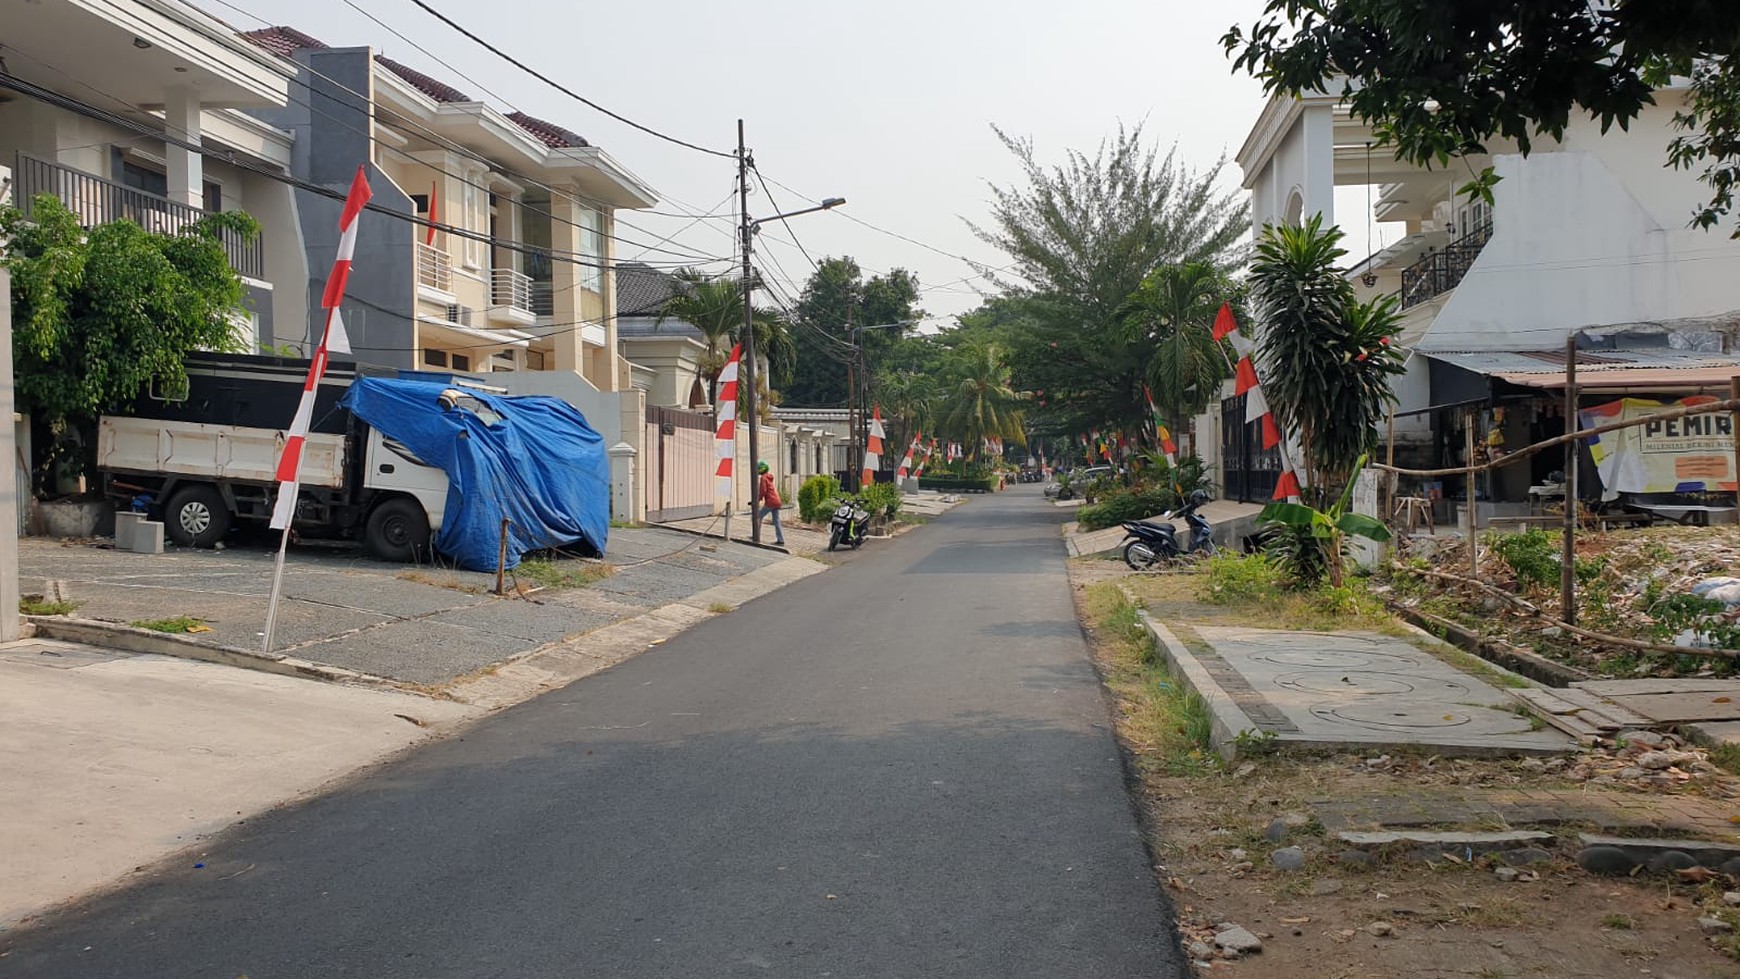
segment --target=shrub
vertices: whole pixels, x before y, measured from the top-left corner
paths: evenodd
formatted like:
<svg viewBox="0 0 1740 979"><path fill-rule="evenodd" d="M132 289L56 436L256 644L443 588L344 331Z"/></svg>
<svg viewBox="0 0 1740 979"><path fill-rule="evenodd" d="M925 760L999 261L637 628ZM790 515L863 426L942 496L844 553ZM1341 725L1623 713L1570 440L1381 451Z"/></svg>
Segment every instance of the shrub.
<svg viewBox="0 0 1740 979"><path fill-rule="evenodd" d="M1545 587L1557 584L1560 578L1560 561L1555 553L1556 547L1555 536L1540 528L1530 528L1519 533L1496 535L1489 541L1492 548L1516 576L1519 586L1525 590L1534 587Z"/></svg>
<svg viewBox="0 0 1740 979"><path fill-rule="evenodd" d="M823 519L822 506L838 494L840 487L838 480L832 475L820 474L811 477L802 484L798 496L800 522L808 524L818 523Z"/></svg>
<svg viewBox="0 0 1740 979"><path fill-rule="evenodd" d="M901 495L899 489L891 483L876 483L864 487L859 495L866 508L873 516L882 515L891 518L897 513L901 503Z"/></svg>
<svg viewBox="0 0 1740 979"><path fill-rule="evenodd" d="M1178 507L1178 498L1170 487L1139 487L1112 491L1097 502L1084 507L1078 513L1078 519L1082 530L1096 530L1119 525L1123 522L1142 519Z"/></svg>
<svg viewBox="0 0 1740 979"><path fill-rule="evenodd" d="M1206 576L1201 595L1205 601L1220 605L1238 605L1255 604L1274 600L1283 587L1283 574L1266 556L1222 553L1210 558L1205 564Z"/></svg>
<svg viewBox="0 0 1740 979"><path fill-rule="evenodd" d="M1297 590L1315 589L1329 577L1332 540L1318 536L1313 527L1306 525L1289 525L1276 523L1268 526L1269 537L1265 549L1266 557L1282 570L1290 588Z"/></svg>

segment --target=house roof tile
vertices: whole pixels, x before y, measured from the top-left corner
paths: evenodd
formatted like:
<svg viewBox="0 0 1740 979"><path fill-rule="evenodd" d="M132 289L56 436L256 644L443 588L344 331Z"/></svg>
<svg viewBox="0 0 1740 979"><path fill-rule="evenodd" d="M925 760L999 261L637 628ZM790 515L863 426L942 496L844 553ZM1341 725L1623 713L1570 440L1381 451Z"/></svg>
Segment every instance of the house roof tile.
<svg viewBox="0 0 1740 979"><path fill-rule="evenodd" d="M552 148L575 148L591 146L589 142L582 136L555 124L529 115L522 112L516 111L508 114L508 118Z"/></svg>

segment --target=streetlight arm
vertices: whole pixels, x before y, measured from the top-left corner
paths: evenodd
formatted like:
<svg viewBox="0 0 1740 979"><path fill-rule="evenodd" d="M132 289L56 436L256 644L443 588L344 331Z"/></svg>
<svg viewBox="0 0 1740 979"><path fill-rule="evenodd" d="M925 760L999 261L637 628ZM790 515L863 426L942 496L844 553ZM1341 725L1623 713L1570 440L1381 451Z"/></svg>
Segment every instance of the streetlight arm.
<svg viewBox="0 0 1740 979"><path fill-rule="evenodd" d="M844 198L827 198L820 204L816 206L779 214L764 218L752 220L749 224L751 232L758 232L761 225L765 223L830 209L847 203Z"/></svg>

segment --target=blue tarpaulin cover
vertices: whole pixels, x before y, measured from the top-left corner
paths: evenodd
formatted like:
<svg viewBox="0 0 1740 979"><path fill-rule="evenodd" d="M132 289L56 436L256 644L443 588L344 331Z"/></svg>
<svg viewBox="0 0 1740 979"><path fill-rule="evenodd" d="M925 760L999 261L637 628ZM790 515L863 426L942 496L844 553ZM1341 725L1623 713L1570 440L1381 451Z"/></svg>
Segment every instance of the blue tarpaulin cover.
<svg viewBox="0 0 1740 979"><path fill-rule="evenodd" d="M510 397L428 381L364 377L353 382L340 404L430 465L444 470L450 481L445 514L433 546L470 570L494 571L498 565L501 519L510 520L506 567L515 568L524 552L584 542L601 555L605 550L609 524L609 465L603 438L574 407L557 398L541 396Z"/></svg>

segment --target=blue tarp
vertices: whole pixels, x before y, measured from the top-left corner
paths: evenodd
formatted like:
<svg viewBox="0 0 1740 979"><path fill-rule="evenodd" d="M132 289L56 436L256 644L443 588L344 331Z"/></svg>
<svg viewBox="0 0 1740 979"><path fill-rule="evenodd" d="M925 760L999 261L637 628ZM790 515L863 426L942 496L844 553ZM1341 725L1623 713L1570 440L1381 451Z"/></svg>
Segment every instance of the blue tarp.
<svg viewBox="0 0 1740 979"><path fill-rule="evenodd" d="M524 552L585 543L601 555L605 550L609 523L609 465L603 439L576 408L557 398L540 396L508 397L426 381L363 377L353 382L340 404L365 422L406 447L421 460L446 472L450 482L443 523L433 542L436 549L469 570L494 571L497 567L501 519L510 520L506 567L515 568ZM442 396L450 391L459 394L458 403Z"/></svg>

